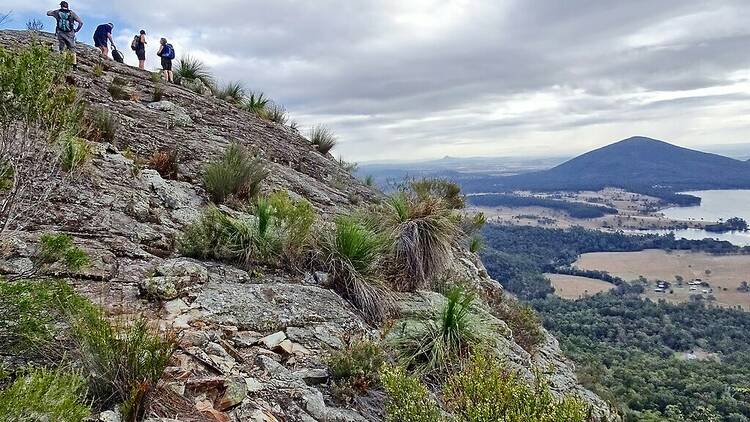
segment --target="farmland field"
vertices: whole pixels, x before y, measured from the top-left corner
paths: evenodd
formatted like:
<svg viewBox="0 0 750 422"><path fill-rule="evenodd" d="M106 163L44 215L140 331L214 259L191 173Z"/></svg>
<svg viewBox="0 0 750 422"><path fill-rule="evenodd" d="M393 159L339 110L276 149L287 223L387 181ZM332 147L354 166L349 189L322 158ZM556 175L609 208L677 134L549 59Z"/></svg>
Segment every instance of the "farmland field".
<svg viewBox="0 0 750 422"><path fill-rule="evenodd" d="M555 289L555 294L566 299L578 299L582 297L593 295L597 293L613 289L615 286L609 283L599 280L585 277L557 274L546 273L545 275L550 281Z"/></svg>

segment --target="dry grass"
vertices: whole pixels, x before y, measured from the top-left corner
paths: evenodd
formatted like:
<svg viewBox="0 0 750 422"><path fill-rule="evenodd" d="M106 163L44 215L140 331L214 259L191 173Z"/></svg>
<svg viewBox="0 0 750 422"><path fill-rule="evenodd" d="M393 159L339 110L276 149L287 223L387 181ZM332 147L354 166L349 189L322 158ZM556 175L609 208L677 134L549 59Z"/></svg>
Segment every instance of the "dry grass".
<svg viewBox="0 0 750 422"><path fill-rule="evenodd" d="M560 297L567 299L578 299L584 297L611 290L615 288L613 284L600 280L585 277L557 274L545 274L555 289L555 294Z"/></svg>

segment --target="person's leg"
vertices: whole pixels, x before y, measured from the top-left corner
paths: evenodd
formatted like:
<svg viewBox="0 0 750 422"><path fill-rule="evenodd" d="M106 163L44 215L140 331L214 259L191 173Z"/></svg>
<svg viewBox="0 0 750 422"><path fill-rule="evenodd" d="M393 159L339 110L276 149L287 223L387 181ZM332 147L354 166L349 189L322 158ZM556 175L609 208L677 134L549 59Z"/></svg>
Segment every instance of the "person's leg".
<svg viewBox="0 0 750 422"><path fill-rule="evenodd" d="M109 58L109 49L107 45L106 45L102 47L102 52L105 58Z"/></svg>
<svg viewBox="0 0 750 422"><path fill-rule="evenodd" d="M170 70L168 71L169 81L169 82L174 83L174 79L173 72L174 71Z"/></svg>

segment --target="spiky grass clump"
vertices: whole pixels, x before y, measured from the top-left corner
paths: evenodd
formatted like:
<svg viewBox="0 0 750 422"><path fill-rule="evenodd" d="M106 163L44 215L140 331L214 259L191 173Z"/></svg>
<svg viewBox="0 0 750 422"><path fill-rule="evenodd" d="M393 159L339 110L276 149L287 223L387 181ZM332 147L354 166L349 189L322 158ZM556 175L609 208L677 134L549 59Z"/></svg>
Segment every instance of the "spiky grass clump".
<svg viewBox="0 0 750 422"><path fill-rule="evenodd" d="M508 371L496 360L479 354L474 357L464 370L452 376L448 379L444 388L444 399L448 410L452 412L457 422L525 421L536 422L581 422L588 421L590 414L588 406L580 399L572 397L555 398L543 376L537 373L534 385L529 385L515 372Z"/></svg>
<svg viewBox="0 0 750 422"><path fill-rule="evenodd" d="M413 180L410 184L409 189L413 192L420 198L436 197L442 199L451 209L460 209L465 207L465 199L461 193L460 185L445 179L427 178L417 180Z"/></svg>
<svg viewBox="0 0 750 422"><path fill-rule="evenodd" d="M384 320L391 313L390 294L379 277L380 266L383 260L387 239L370 224L355 216L342 216L337 219L333 230L323 235L320 247L322 264L331 275L333 288L363 313L366 318L375 322Z"/></svg>
<svg viewBox="0 0 750 422"><path fill-rule="evenodd" d="M464 360L469 357L474 350L480 347L482 342L481 323L471 312L471 306L474 300L474 295L462 287L458 286L450 290L446 296L447 300L440 314L435 318L422 321L416 329L406 330L394 340L394 345L403 363L418 373L428 375L442 376L461 366Z"/></svg>
<svg viewBox="0 0 750 422"><path fill-rule="evenodd" d="M179 156L176 150L162 150L154 153L150 158L148 162L148 167L157 171L163 178L167 179L176 180L179 172Z"/></svg>
<svg viewBox="0 0 750 422"><path fill-rule="evenodd" d="M209 164L205 169L203 177L204 186L211 196L212 201L217 204L223 203L230 194L241 200L252 199L258 195L262 181L267 177L268 173L260 160L251 156L247 149L233 142L226 150L222 158Z"/></svg>
<svg viewBox="0 0 750 422"><path fill-rule="evenodd" d="M12 282L0 280L0 342L3 346L4 352L20 357L35 357L40 354L45 355L47 344L55 337L57 321L54 314L49 311L55 307L56 291L64 285L58 282L20 280Z"/></svg>
<svg viewBox="0 0 750 422"><path fill-rule="evenodd" d="M482 237L477 235L470 237L469 246L469 251L472 253L477 253L481 251L484 247L484 241Z"/></svg>
<svg viewBox="0 0 750 422"><path fill-rule="evenodd" d="M251 246L253 234L253 227L249 221L230 217L214 206L210 206L197 221L193 222L187 227L178 241L178 249L182 255L203 259L216 259L232 261L239 260L245 255L245 251Z"/></svg>
<svg viewBox="0 0 750 422"><path fill-rule="evenodd" d="M72 173L82 168L87 162L91 155L91 145L84 139L68 134L64 134L59 141L59 157L62 168L66 171Z"/></svg>
<svg viewBox="0 0 750 422"><path fill-rule="evenodd" d="M216 95L219 98L233 104L240 104L243 100L245 96L245 89L241 82L235 82L229 82L220 89L218 91Z"/></svg>
<svg viewBox="0 0 750 422"><path fill-rule="evenodd" d="M330 150L334 148L337 143L337 139L333 132L327 127L323 125L316 125L311 128L309 135L309 139L319 152L324 155L328 154Z"/></svg>
<svg viewBox="0 0 750 422"><path fill-rule="evenodd" d="M505 296L491 304L491 313L505 322L512 332L514 341L529 353L533 353L536 349L538 345L544 341L545 337L540 319L532 307L509 297Z"/></svg>
<svg viewBox="0 0 750 422"><path fill-rule="evenodd" d="M99 77L103 76L104 72L104 69L102 65L98 63L93 66L92 67L92 73L95 77Z"/></svg>
<svg viewBox="0 0 750 422"><path fill-rule="evenodd" d="M349 401L356 395L367 391L378 382L378 375L385 362L385 353L379 344L365 339L349 340L344 348L333 352L327 361L334 390L340 400Z"/></svg>
<svg viewBox="0 0 750 422"><path fill-rule="evenodd" d="M393 242L391 255L392 267L391 276L394 287L402 291L414 291L425 286L442 272L447 266L452 258L452 247L459 237L460 232L452 211L441 199L431 196L420 197L406 192L400 192L389 197L381 210L381 226L390 236Z"/></svg>
<svg viewBox="0 0 750 422"><path fill-rule="evenodd" d="M375 180L373 176L371 175L367 175L364 180L364 183L366 186L373 187L375 186Z"/></svg>
<svg viewBox="0 0 750 422"><path fill-rule="evenodd" d="M119 125L119 121L110 113L102 109L98 109L92 113L85 116L83 124L82 135L83 137L92 142L100 142L105 141L110 143L114 141Z"/></svg>
<svg viewBox="0 0 750 422"><path fill-rule="evenodd" d="M252 92L245 100L242 104L242 108L249 112L250 112L259 116L263 116L267 109L270 103L270 100L264 96L263 92Z"/></svg>
<svg viewBox="0 0 750 422"><path fill-rule="evenodd" d="M300 256L308 245L310 241L311 229L316 219L316 214L311 203L304 199L296 200L292 200L286 191L280 191L272 194L268 197L268 201L271 206L279 228L283 233L283 249L287 258L291 260Z"/></svg>
<svg viewBox="0 0 750 422"><path fill-rule="evenodd" d="M110 94L114 100L131 100L131 94L125 89L123 85L114 82L109 85L107 89Z"/></svg>
<svg viewBox="0 0 750 422"><path fill-rule="evenodd" d="M78 373L61 370L42 369L33 369L17 379L7 388L0 392L0 421L42 421L81 422L90 415L90 410L86 403L85 396L86 386L85 379Z"/></svg>
<svg viewBox="0 0 750 422"><path fill-rule="evenodd" d="M265 109L259 116L264 119L278 124L282 125L286 125L289 119L286 109L281 105L271 102L265 107Z"/></svg>
<svg viewBox="0 0 750 422"><path fill-rule="evenodd" d="M188 55L179 59L174 70L174 76L177 83L182 83L183 80L191 81L200 80L204 85L210 89L215 85L215 81L214 77L207 66L201 60Z"/></svg>
<svg viewBox="0 0 750 422"><path fill-rule="evenodd" d="M444 421L439 408L424 385L418 377L408 375L402 367L394 367L383 370L380 376L386 395L385 407L386 411L386 422L439 422Z"/></svg>
<svg viewBox="0 0 750 422"><path fill-rule="evenodd" d="M90 263L90 259L86 253L75 245L71 236L66 234L56 234L48 233L41 236L39 244L39 248L35 258L37 265L42 266L50 266L60 262L68 271L76 272L87 267Z"/></svg>

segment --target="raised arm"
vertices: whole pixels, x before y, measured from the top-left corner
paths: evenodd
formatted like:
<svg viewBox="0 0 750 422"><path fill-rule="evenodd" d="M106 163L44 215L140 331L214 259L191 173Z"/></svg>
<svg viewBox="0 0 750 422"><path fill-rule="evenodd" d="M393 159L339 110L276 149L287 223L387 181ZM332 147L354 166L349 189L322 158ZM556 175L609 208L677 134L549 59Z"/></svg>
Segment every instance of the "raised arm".
<svg viewBox="0 0 750 422"><path fill-rule="evenodd" d="M78 25L76 29L75 28L75 32L79 32L83 26L85 24L84 23L80 17L74 12L71 11L71 14L74 19L75 23L76 21Z"/></svg>
<svg viewBox="0 0 750 422"><path fill-rule="evenodd" d="M56 17L56 14L57 10L51 10L46 13L47 16Z"/></svg>

